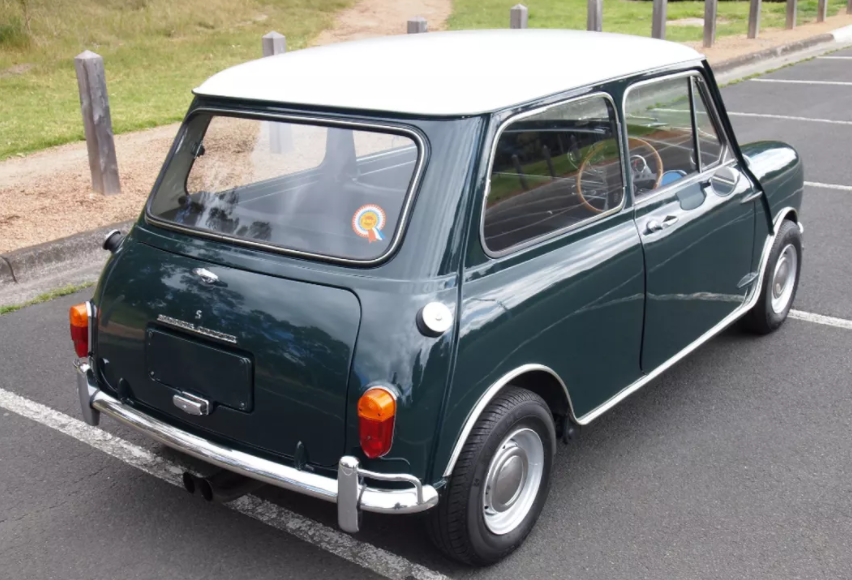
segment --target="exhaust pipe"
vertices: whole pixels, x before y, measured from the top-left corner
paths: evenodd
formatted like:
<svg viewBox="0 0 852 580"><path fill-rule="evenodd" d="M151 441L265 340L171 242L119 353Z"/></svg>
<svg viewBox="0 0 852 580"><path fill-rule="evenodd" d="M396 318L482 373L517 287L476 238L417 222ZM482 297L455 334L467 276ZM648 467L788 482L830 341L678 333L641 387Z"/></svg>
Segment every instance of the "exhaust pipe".
<svg viewBox="0 0 852 580"><path fill-rule="evenodd" d="M218 503L227 503L252 492L263 486L265 483L225 470L220 470L210 476L206 477L196 476L188 472L184 472L182 477L184 488L191 494L199 493L207 501Z"/></svg>

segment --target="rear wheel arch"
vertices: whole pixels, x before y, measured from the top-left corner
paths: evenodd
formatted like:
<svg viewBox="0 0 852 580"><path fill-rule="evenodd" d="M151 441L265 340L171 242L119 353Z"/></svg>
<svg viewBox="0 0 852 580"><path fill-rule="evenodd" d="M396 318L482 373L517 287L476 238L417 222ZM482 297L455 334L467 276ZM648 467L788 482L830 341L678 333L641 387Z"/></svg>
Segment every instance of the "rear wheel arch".
<svg viewBox="0 0 852 580"><path fill-rule="evenodd" d="M444 478L450 477L460 454L476 422L489 403L501 392L510 387L518 387L529 391L539 396L545 401L554 417L554 421L557 426L564 426L569 421L573 421L575 416L568 388L559 375L549 367L539 364L525 364L507 373L494 383L482 394L464 422L462 430L454 445L452 453L443 473ZM559 431L556 436L562 436Z"/></svg>
<svg viewBox="0 0 852 580"><path fill-rule="evenodd" d="M568 390L564 383L552 370L545 370L535 369L518 376L511 381L511 385L531 391L541 397L547 404L554 416L559 417L573 416Z"/></svg>

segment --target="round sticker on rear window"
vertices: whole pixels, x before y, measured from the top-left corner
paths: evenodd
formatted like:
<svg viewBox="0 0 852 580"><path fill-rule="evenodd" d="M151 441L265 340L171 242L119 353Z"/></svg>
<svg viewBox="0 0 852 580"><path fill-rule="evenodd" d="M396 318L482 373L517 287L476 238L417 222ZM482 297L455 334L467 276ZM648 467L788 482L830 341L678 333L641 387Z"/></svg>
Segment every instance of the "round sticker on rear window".
<svg viewBox="0 0 852 580"><path fill-rule="evenodd" d="M356 211L352 220L352 227L354 232L358 235L367 239L371 242L384 240L384 236L381 232L385 225L386 220L384 211L377 205L370 204L363 206Z"/></svg>

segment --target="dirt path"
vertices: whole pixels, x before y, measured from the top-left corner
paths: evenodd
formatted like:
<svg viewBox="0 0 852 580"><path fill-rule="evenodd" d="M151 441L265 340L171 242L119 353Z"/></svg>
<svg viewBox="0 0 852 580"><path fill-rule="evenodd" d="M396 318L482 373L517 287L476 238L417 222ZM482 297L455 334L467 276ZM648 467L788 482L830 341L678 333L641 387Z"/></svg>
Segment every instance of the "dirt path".
<svg viewBox="0 0 852 580"><path fill-rule="evenodd" d="M351 8L343 11L339 14L333 27L323 32L314 40L313 45L321 45L371 37L406 33L407 21L411 18L420 16L426 19L430 31L443 30L452 8L450 0L363 0Z"/></svg>
<svg viewBox="0 0 852 580"><path fill-rule="evenodd" d="M106 197L92 192L85 143L79 142L49 149L21 158L12 158L0 163L0 253L63 237L119 221L132 219L140 213L179 125L173 124L153 129L116 136L116 146L122 190L122 194ZM332 28L320 34L311 44L320 45L369 37L405 33L407 19L417 16L427 18L430 30L442 30L451 11L451 0L363 0L339 14Z"/></svg>

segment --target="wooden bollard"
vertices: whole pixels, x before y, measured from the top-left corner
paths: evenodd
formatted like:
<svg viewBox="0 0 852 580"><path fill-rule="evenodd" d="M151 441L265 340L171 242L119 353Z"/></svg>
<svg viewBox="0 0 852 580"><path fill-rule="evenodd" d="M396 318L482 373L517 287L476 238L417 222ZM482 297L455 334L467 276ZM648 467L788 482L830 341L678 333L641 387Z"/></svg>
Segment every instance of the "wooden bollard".
<svg viewBox="0 0 852 580"><path fill-rule="evenodd" d="M279 33L272 31L262 37L262 52L264 57L272 56L286 52L286 37Z"/></svg>
<svg viewBox="0 0 852 580"><path fill-rule="evenodd" d="M786 0L786 29L794 29L796 25L797 21L797 0Z"/></svg>
<svg viewBox="0 0 852 580"><path fill-rule="evenodd" d="M666 29L667 7L667 0L653 0L652 25L652 38L665 39Z"/></svg>
<svg viewBox="0 0 852 580"><path fill-rule="evenodd" d="M108 96L105 78L105 71L102 57L87 50L75 57L74 62L77 79L93 189L102 194L120 194L120 184Z"/></svg>
<svg viewBox="0 0 852 580"><path fill-rule="evenodd" d="M276 122L264 122L269 130L269 147L270 153L279 154L293 150L293 144L292 127L288 124ZM268 57L286 53L286 37L275 31L271 31L262 37L262 49L263 57Z"/></svg>
<svg viewBox="0 0 852 580"><path fill-rule="evenodd" d="M592 31L602 31L602 4L603 0L587 0L587 30Z"/></svg>
<svg viewBox="0 0 852 580"><path fill-rule="evenodd" d="M824 22L827 16L827 0L818 0L817 22Z"/></svg>
<svg viewBox="0 0 852 580"><path fill-rule="evenodd" d="M426 19L419 16L408 20L407 25L407 34L426 33L428 30L428 28Z"/></svg>
<svg viewBox="0 0 852 580"><path fill-rule="evenodd" d="M755 39L758 37L760 24L761 0L751 0L750 4L748 28L748 39Z"/></svg>
<svg viewBox="0 0 852 580"><path fill-rule="evenodd" d="M520 3L510 9L510 29L524 29L528 27L528 8Z"/></svg>
<svg viewBox="0 0 852 580"><path fill-rule="evenodd" d="M716 30L717 12L718 0L705 0L704 15L704 24L703 45L706 49L712 47L715 42Z"/></svg>

